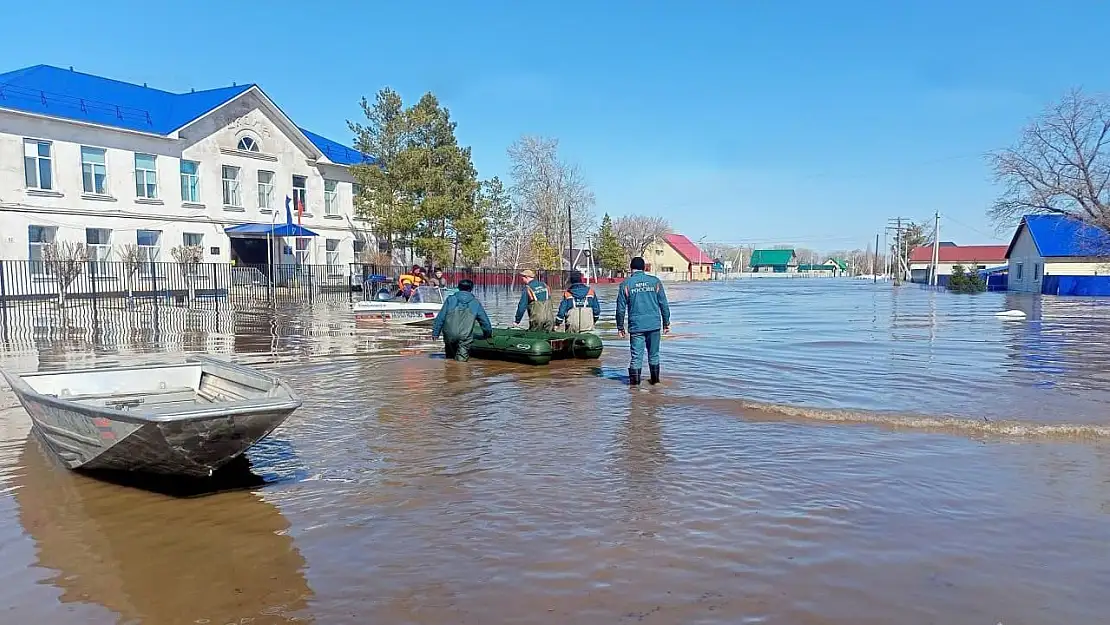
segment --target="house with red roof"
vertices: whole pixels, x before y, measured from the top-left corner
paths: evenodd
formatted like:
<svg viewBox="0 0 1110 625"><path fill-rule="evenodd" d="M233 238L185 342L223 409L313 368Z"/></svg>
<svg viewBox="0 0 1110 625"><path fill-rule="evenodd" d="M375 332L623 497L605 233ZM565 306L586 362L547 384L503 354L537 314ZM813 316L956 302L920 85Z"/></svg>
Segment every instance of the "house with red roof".
<svg viewBox="0 0 1110 625"><path fill-rule="evenodd" d="M952 269L957 265L961 265L969 272L1007 264L1006 255L1007 245L959 245L949 242L941 242L938 247L937 282L941 286L947 283L947 277L952 274ZM919 246L911 251L909 259L911 282L920 283L928 283L932 265L933 245Z"/></svg>
<svg viewBox="0 0 1110 625"><path fill-rule="evenodd" d="M649 270L662 280L709 280L713 278L714 258L686 236L679 234L670 234L664 236L648 249L649 257L644 259L650 265Z"/></svg>

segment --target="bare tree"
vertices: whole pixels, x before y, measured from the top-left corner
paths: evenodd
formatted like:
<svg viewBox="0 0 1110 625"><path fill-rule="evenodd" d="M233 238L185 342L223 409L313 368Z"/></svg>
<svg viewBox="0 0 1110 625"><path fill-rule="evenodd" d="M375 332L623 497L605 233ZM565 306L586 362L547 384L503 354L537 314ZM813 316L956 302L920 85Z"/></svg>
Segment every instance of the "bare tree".
<svg viewBox="0 0 1110 625"><path fill-rule="evenodd" d="M538 231L559 250L569 247L568 232L572 230L576 240L585 240L586 235L595 229L596 221L593 211L595 198L578 166L562 161L558 154L558 139L525 135L508 147L508 155L511 165L513 205L521 212L521 239L530 239L532 233ZM568 211L571 225L568 230Z"/></svg>
<svg viewBox="0 0 1110 625"><path fill-rule="evenodd" d="M142 257L138 245L134 243L128 243L120 246L118 254L124 270L124 280L128 293L128 298L133 300L134 286L134 278L138 271L142 262Z"/></svg>
<svg viewBox="0 0 1110 625"><path fill-rule="evenodd" d="M629 215L614 220L612 227L622 248L627 252L630 257L643 256L652 243L666 235L671 233L670 223L665 218L637 215Z"/></svg>
<svg viewBox="0 0 1110 625"><path fill-rule="evenodd" d="M1024 214L1045 213L1069 216L1104 230L1110 229L1110 152L1107 145L1110 140L1110 103L1105 98L1085 95L1081 90L1075 88L1028 125L1015 145L988 155L995 178L1005 189L988 213L999 226L1013 226Z"/></svg>
<svg viewBox="0 0 1110 625"><path fill-rule="evenodd" d="M76 241L54 241L43 247L43 257L45 268L49 275L53 275L58 287L58 307L64 307L67 293L69 288L75 279L81 274L88 257L86 244Z"/></svg>
<svg viewBox="0 0 1110 625"><path fill-rule="evenodd" d="M171 248L171 255L182 268L182 273L187 285L188 293L188 297L190 304L195 298L195 279L197 275L197 266L203 259L203 248L199 246L189 245L182 245Z"/></svg>

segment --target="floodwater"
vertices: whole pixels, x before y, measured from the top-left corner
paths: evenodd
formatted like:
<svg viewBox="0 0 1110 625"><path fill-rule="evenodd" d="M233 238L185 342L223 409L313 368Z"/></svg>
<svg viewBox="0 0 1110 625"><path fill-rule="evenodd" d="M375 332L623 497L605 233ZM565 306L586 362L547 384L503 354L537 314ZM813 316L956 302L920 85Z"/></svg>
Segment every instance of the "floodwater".
<svg viewBox="0 0 1110 625"><path fill-rule="evenodd" d="M612 297L605 311L606 352L600 362L560 362L541 369L480 360L462 364L442 360L424 331L356 327L344 303L242 314L170 311L156 324L142 314L104 319L93 332L41 317L12 334L3 364L25 370L150 359L166 352L206 351L277 371L303 395L304 407L249 455L238 489L187 498L151 484L115 484L65 471L43 454L9 391L0 392L0 623L318 623L322 624L671 623L1079 625L1106 621L1110 595L1110 306L1094 300L987 294L965 296L851 280L762 279L700 286L672 285L673 336L663 341L664 385L630 390L625 384L627 350L612 330ZM504 293L482 294L497 324L510 321L515 302ZM1028 313L1023 321L1000 320L993 313L1016 309Z"/></svg>

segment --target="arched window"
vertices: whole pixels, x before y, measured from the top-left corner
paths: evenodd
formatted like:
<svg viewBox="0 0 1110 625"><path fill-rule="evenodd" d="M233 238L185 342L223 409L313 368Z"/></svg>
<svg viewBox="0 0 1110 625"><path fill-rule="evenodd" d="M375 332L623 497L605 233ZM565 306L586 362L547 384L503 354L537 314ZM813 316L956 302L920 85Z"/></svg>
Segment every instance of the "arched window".
<svg viewBox="0 0 1110 625"><path fill-rule="evenodd" d="M256 141L251 136L244 136L239 140L237 149L242 151L259 152L259 148Z"/></svg>

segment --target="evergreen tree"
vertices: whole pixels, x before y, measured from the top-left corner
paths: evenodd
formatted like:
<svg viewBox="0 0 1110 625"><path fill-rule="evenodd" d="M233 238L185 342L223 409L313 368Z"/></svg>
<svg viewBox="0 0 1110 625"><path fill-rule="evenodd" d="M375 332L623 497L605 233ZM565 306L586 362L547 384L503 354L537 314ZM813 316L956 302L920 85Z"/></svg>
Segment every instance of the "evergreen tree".
<svg viewBox="0 0 1110 625"><path fill-rule="evenodd" d="M978 272L967 272L962 265L955 265L949 278L947 285L948 290L958 293L976 293L986 291L986 284L983 279L979 277Z"/></svg>
<svg viewBox="0 0 1110 625"><path fill-rule="evenodd" d="M542 231L536 230L531 237L531 248L532 258L538 269L553 270L557 270L561 268L561 260L559 252L548 240Z"/></svg>
<svg viewBox="0 0 1110 625"><path fill-rule="evenodd" d="M612 221L609 215L605 213L598 234L598 242L596 248L596 260L600 268L610 270L623 270L626 266L629 259L618 238L614 231Z"/></svg>

